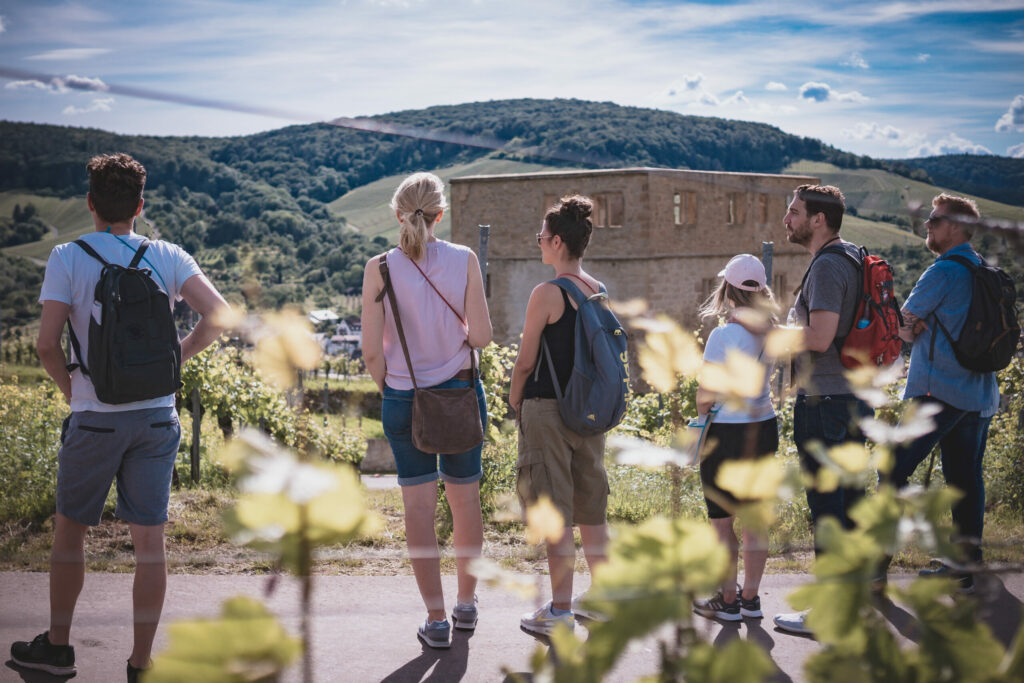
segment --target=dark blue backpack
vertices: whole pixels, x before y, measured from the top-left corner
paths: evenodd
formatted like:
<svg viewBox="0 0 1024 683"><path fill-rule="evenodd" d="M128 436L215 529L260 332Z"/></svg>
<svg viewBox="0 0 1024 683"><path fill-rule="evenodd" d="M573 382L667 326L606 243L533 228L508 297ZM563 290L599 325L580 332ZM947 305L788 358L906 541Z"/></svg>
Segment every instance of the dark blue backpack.
<svg viewBox="0 0 1024 683"><path fill-rule="evenodd" d="M626 397L629 391L629 367L626 332L615 316L607 306L608 294L602 285L600 292L588 297L569 278L559 278L549 282L566 291L577 304L573 368L563 394L547 343L541 335L541 354L545 356L558 401L560 416L567 427L578 434L588 436L603 433L618 425L626 410ZM541 366L538 358L537 373Z"/></svg>

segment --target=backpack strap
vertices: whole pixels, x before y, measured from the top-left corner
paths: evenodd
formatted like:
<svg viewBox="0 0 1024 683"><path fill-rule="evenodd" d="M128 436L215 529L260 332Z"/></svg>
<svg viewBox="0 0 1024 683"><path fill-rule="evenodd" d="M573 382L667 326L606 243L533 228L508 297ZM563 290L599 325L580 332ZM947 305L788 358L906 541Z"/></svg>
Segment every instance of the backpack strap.
<svg viewBox="0 0 1024 683"><path fill-rule="evenodd" d="M149 240L144 237L142 242L135 252L135 254L128 266L128 267L133 269L138 268L144 254L150 245L151 244Z"/></svg>
<svg viewBox="0 0 1024 683"><path fill-rule="evenodd" d="M981 264L975 264L968 258L959 254L951 254L944 259L956 263L968 269L972 277L981 265L986 265L984 259L979 256L981 259ZM948 329L942 323L937 314L937 311L932 311L930 315L934 320L938 327L947 338L951 346L955 343L955 341ZM936 334L932 334L929 352L929 361L934 360L934 350Z"/></svg>
<svg viewBox="0 0 1024 683"><path fill-rule="evenodd" d="M843 256L853 265L857 272L859 285L858 300L863 289L863 260L859 261L855 258L845 249L838 245L833 246L827 246L816 253L804 274L798 292L798 296L804 298L807 304L807 324L809 325L810 306L804 295L804 287L809 276L810 271L817 259L827 253L838 254ZM843 343L857 321L852 319L850 328L841 336L837 334L832 342L838 352L841 348ZM860 246L862 260L866 254L866 248Z"/></svg>
<svg viewBox="0 0 1024 683"><path fill-rule="evenodd" d="M87 242L81 239L78 239L73 242L83 249L89 255L100 262L104 266L110 265L107 261L102 258Z"/></svg>

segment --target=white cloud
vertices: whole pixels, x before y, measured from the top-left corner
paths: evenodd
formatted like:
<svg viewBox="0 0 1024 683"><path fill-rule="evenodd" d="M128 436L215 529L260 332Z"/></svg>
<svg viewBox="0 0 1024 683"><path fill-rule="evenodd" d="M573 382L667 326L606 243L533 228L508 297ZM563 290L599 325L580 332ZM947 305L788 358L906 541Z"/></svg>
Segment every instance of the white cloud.
<svg viewBox="0 0 1024 683"><path fill-rule="evenodd" d="M1024 131L1024 94L1016 96L1011 103L1006 113L1002 115L995 125L996 132Z"/></svg>
<svg viewBox="0 0 1024 683"><path fill-rule="evenodd" d="M16 81L12 81L5 84L4 88L10 90L28 89L30 88L43 90L52 92L53 90L51 85L38 80L20 80Z"/></svg>
<svg viewBox="0 0 1024 683"><path fill-rule="evenodd" d="M980 155L993 154L989 149L979 144L974 143L953 133L949 134L935 142L924 142L908 152L909 156L914 157L935 156L949 154L971 154Z"/></svg>
<svg viewBox="0 0 1024 683"><path fill-rule="evenodd" d="M848 57L841 62L841 65L853 68L864 69L869 69L870 66L859 52L852 52Z"/></svg>
<svg viewBox="0 0 1024 683"><path fill-rule="evenodd" d="M704 75L701 73L693 75L684 75L683 80L685 89L690 90L695 90L701 85L704 80Z"/></svg>
<svg viewBox="0 0 1024 683"><path fill-rule="evenodd" d="M842 129L839 134L845 138L854 140L865 141L883 141L893 145L902 144L906 144L904 132L902 130L890 125L883 126L875 122L857 122L852 129Z"/></svg>
<svg viewBox="0 0 1024 683"><path fill-rule="evenodd" d="M709 106L717 106L721 103L718 98L712 94L705 91L700 94L697 100L698 103L703 104Z"/></svg>
<svg viewBox="0 0 1024 683"><path fill-rule="evenodd" d="M749 104L749 99L744 95L742 90L739 90L722 102L724 104Z"/></svg>
<svg viewBox="0 0 1024 683"><path fill-rule="evenodd" d="M863 102L869 99L858 91L853 91L842 93L833 89L827 83L817 82L807 82L802 85L798 96L802 99L812 100L816 102L837 101Z"/></svg>
<svg viewBox="0 0 1024 683"><path fill-rule="evenodd" d="M5 19L3 15L0 15L0 33L2 33L6 30L6 26Z"/></svg>
<svg viewBox="0 0 1024 683"><path fill-rule="evenodd" d="M915 55L913 61L922 64L928 62L931 57L930 53L919 53Z"/></svg>
<svg viewBox="0 0 1024 683"><path fill-rule="evenodd" d="M772 91L784 91L788 90L787 86L783 83L775 81L769 81L765 86L765 90Z"/></svg>
<svg viewBox="0 0 1024 683"><path fill-rule="evenodd" d="M1007 156L1011 157L1016 158L1024 159L1024 141L1022 143L1008 147L1006 151Z"/></svg>
<svg viewBox="0 0 1024 683"><path fill-rule="evenodd" d="M107 112L111 111L111 106L114 102L114 98L110 97L104 98L93 99L89 106L84 107L68 106L61 112L65 115L71 116L95 112Z"/></svg>
<svg viewBox="0 0 1024 683"><path fill-rule="evenodd" d="M111 52L110 48L68 48L66 49L57 49L38 54L25 57L26 60L54 61L61 60L80 60L99 55Z"/></svg>

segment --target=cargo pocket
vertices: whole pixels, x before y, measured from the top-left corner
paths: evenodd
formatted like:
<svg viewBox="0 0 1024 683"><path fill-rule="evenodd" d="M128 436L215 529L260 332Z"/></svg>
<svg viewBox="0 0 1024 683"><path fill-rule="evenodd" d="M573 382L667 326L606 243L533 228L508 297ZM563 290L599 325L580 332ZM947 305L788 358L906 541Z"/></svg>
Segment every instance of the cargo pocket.
<svg viewBox="0 0 1024 683"><path fill-rule="evenodd" d="M551 496L551 488L550 479L542 450L530 449L520 453L517 462L517 494L524 511L530 505L534 504L541 495Z"/></svg>
<svg viewBox="0 0 1024 683"><path fill-rule="evenodd" d="M114 428L92 426L79 424L76 429L87 432L104 434L116 432Z"/></svg>

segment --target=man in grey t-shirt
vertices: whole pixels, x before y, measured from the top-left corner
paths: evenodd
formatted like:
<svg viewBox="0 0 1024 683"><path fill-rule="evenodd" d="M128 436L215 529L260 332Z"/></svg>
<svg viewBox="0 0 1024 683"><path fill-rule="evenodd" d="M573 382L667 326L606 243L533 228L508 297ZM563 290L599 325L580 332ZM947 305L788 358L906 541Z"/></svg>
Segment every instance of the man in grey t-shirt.
<svg viewBox="0 0 1024 683"><path fill-rule="evenodd" d="M789 324L803 326L806 351L795 359L794 383L798 392L794 406L794 437L803 470L814 478L822 466L813 453L815 448L827 448L850 441L864 441L857 425L857 418L873 415L872 408L852 394L839 357L839 345L851 329L861 288L859 268L842 251L860 262L858 247L841 239L839 233L846 204L842 192L834 186L801 185L797 188L784 220L788 240L803 247L813 256L796 302L788 317ZM819 491L812 484L807 487L808 504L815 529L821 517L835 517L847 530L853 526L848 514L850 507L864 495L863 487L839 487L829 492ZM805 624L806 612L775 615L775 624L781 629L797 633L811 633Z"/></svg>

